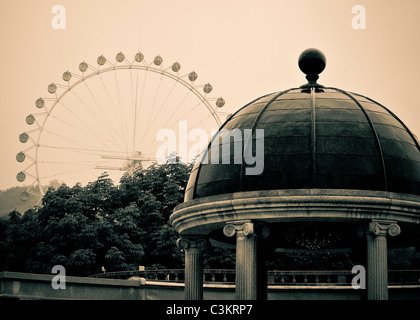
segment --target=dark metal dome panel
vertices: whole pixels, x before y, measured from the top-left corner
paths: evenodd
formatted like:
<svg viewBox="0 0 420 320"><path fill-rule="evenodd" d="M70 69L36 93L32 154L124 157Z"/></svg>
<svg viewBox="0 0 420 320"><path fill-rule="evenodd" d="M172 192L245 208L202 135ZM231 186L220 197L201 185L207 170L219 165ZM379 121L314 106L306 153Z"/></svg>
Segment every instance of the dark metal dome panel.
<svg viewBox="0 0 420 320"><path fill-rule="evenodd" d="M281 189L323 188L389 191L420 195L420 148L414 136L394 114L381 105L366 97L334 88L322 88L314 87L303 90L299 88L267 95L257 99L239 110L225 122L221 129L226 129L224 135L234 129L239 129L243 133L245 129L264 129L264 171L259 175L247 175L243 172L248 165L241 159L234 159L234 140L230 140L230 155L222 157L222 146L217 146L218 150L209 147L202 156L210 158L213 152L218 151L219 163L196 164L191 174L185 196L185 200L232 192ZM255 156L255 131L252 143ZM237 141L244 145L243 137ZM230 164L222 164L224 158Z"/></svg>

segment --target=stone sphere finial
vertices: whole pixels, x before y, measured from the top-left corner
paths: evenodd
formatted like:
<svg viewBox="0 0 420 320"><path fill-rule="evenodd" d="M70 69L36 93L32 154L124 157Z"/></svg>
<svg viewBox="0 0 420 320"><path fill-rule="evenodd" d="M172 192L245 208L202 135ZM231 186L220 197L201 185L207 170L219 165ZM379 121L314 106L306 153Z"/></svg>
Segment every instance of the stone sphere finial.
<svg viewBox="0 0 420 320"><path fill-rule="evenodd" d="M306 74L306 79L308 80L308 84L304 86L320 86L316 82L319 77L319 74L325 69L326 63L326 58L324 54L319 50L314 48L310 48L303 51L299 57L298 62L299 67L302 72Z"/></svg>

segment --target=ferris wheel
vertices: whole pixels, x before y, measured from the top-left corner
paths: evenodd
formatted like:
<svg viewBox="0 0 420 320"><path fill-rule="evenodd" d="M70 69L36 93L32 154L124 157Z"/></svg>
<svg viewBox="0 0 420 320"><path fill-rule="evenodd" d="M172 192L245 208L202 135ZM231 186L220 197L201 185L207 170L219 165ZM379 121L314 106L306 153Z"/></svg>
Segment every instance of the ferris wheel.
<svg viewBox="0 0 420 320"><path fill-rule="evenodd" d="M181 138L186 142L185 131L199 129L208 133L221 126L221 116L228 114L221 111L225 103L225 99L208 96L213 90L211 83L197 84L198 74L194 71L181 75L181 64L177 61L164 68L163 59L159 54L149 63L141 52L135 54L133 60L129 59L120 51L112 62L102 55L97 58L96 65L80 62L77 74L66 70L62 75L62 84L54 82L47 86L49 96L36 99L35 106L37 111L26 116L26 122L31 128L19 135L19 141L27 147L16 155L16 160L27 165L15 176L19 182L29 181L29 186L20 196L22 201L28 200L31 194L42 197L49 182L55 180L71 185L79 182L83 184L93 181L105 171L115 180L120 178L124 172L131 172L140 165L144 167L161 159L157 159L157 151L163 142L157 138L159 131L166 130L176 133L176 142L168 148L167 153L179 152L178 146Z"/></svg>

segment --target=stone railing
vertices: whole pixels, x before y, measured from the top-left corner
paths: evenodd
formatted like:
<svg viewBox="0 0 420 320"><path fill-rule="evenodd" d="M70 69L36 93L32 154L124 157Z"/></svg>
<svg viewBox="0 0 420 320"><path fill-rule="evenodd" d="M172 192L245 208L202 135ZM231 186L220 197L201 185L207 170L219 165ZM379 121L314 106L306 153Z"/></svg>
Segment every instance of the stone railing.
<svg viewBox="0 0 420 320"><path fill-rule="evenodd" d="M336 285L350 285L355 274L352 274L350 270L331 270L321 271L323 270L281 271L275 270L273 271L268 271L267 276L268 285ZM128 279L132 277L141 277L147 280L159 281L184 282L184 269L153 269L155 270L109 272L92 275L91 277L99 278ZM389 284L420 284L420 270L391 270L388 272ZM229 269L204 269L204 279L205 283L222 283L231 284L235 282L235 270Z"/></svg>
<svg viewBox="0 0 420 320"><path fill-rule="evenodd" d="M355 275L351 273L351 271L344 270L332 271L309 271L268 271L268 284L291 285L306 285L304 284L313 285L321 284L324 285L346 285L351 284L351 280Z"/></svg>

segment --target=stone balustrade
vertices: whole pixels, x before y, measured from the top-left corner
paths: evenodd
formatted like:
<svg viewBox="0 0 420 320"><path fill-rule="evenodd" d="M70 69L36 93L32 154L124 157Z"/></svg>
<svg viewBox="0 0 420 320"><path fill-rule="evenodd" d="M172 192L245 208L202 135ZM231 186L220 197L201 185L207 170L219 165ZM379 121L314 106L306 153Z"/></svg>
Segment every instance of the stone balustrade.
<svg viewBox="0 0 420 320"><path fill-rule="evenodd" d="M335 285L351 285L351 281L355 274L351 274L351 270L310 270L292 271L274 270L268 272L268 285ZM156 270L132 271L110 272L92 275L91 277L101 278L128 279L131 277L142 277L148 280L178 282L184 282L184 269L154 269ZM391 270L388 272L389 284L420 284L420 270ZM235 269L204 269L204 283L228 283L233 284L235 281Z"/></svg>

